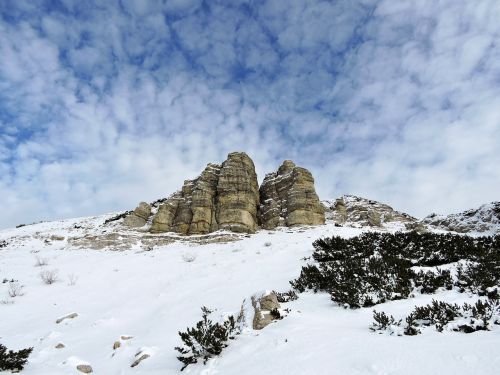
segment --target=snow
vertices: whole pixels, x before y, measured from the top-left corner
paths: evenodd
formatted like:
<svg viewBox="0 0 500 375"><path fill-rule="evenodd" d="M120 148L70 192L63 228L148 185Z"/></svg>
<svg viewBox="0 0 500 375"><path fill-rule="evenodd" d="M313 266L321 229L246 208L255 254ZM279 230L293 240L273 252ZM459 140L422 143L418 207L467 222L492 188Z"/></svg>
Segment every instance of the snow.
<svg viewBox="0 0 500 375"><path fill-rule="evenodd" d="M139 247L126 251L95 250L72 248L67 238L103 232L99 225L112 215L103 216L38 224L0 232L0 243L5 239L9 244L0 250L0 279L15 279L23 286L24 295L10 299L7 295L8 283L0 284L0 302L11 300L12 304L0 304L0 342L10 349L35 347L23 374L52 375L81 374L75 369L78 364L91 364L95 374L115 375L138 374L177 374L182 366L173 347L181 344L178 332L194 325L201 317L201 305L213 309L215 318L238 314L244 299L247 306L251 296L271 290L286 291L290 289L289 280L296 278L312 251L312 242L322 236L356 236L365 229L336 227L332 223L314 228L281 229L274 231L262 231L250 236L241 235L238 241L202 245L179 240L164 246L156 246L150 251L142 251ZM257 332L248 328L225 349L220 357L211 360L205 365L191 365L183 372L189 374L431 374L498 374L500 329L470 334L450 332L439 333L430 329L415 337L379 335L368 330L372 320L372 309L347 310L335 305L326 293L302 293L299 299L281 306L291 310L286 317ZM435 298L455 303L474 302L478 298L448 290L435 295L417 295L412 299L391 302L375 306L376 311L384 311L398 319L408 315L415 305L423 305ZM50 286L42 283L39 275L42 270L58 270L59 280ZM151 355L134 368L130 367L139 352ZM64 236L66 240L45 242L43 238L51 235ZM36 256L48 259L47 266L35 267ZM73 312L79 316L56 324L56 320ZM70 286L69 275L77 276L76 284ZM119 341L121 346L113 351L114 341ZM66 345L61 350L54 347L59 343ZM133 336L125 340L120 336Z"/></svg>

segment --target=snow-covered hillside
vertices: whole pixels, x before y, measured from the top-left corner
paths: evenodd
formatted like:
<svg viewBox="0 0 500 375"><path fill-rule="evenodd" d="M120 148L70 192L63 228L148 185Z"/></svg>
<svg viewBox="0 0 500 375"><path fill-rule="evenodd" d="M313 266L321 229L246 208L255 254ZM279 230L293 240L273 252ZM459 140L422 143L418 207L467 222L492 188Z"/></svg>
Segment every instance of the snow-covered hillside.
<svg viewBox="0 0 500 375"><path fill-rule="evenodd" d="M182 367L173 348L181 343L177 332L197 323L201 316L200 306L215 309L214 318L237 313L244 299L266 290L286 291L290 289L289 280L296 278L312 253L312 242L319 237L336 235L350 237L372 229L337 227L333 223L313 228L283 228L273 231L260 231L253 235L222 233L187 238L174 235L153 235L101 225L109 216L37 224L0 232L0 278L7 281L0 285L0 342L12 350L32 346L34 350L23 373L40 375L79 374L76 365L90 364L95 374L113 375L138 374L177 374ZM190 365L184 372L191 374L433 374L498 374L499 365L500 329L470 334L428 331L416 337L379 335L368 330L372 320L372 308L351 310L335 305L327 293L304 292L297 301L281 304L289 310L286 317L257 332L248 327L220 355L205 364ZM423 305L435 298L452 302L475 302L478 298L454 291L442 291L435 295L416 294L415 298L376 305L376 309L402 318L416 305ZM41 281L40 273L44 270L57 272L58 280L49 286ZM11 279L21 287L21 295L12 298L7 295ZM86 247L92 240L104 244L100 251ZM142 353L150 356L134 367L130 366ZM78 316L56 322L72 312ZM402 227L396 223L386 231ZM121 347L112 349L117 340ZM121 246L104 246L117 242Z"/></svg>

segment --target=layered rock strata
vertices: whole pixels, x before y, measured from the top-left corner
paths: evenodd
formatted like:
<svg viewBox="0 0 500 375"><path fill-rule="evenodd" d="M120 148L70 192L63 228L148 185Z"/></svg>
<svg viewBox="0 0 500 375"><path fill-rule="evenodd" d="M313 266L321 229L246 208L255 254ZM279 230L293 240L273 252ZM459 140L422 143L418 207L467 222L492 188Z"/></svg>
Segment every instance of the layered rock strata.
<svg viewBox="0 0 500 375"><path fill-rule="evenodd" d="M314 188L314 179L308 170L298 167L292 161L285 161L278 171L267 175L259 189L253 161L244 153L229 153L227 160L220 164L208 164L200 176L193 180L186 180L181 190L166 198L149 205L143 202L131 213L126 216L123 223L127 226L135 228L150 223L150 231L154 233L174 232L186 235L205 234L222 229L235 232L254 233L259 226L270 229L280 226L311 225L325 224L324 209L319 200Z"/></svg>
<svg viewBox="0 0 500 375"><path fill-rule="evenodd" d="M158 211L152 219L151 232L166 232L170 231L185 234L204 234L221 229L225 229L235 232L243 232L254 233L257 227L257 210L259 202L258 184L253 161L244 153L231 153L222 165L214 164L209 164L198 178L185 181L181 191L173 195L159 206Z"/></svg>
<svg viewBox="0 0 500 375"><path fill-rule="evenodd" d="M125 217L124 222L125 225L131 227L142 227L147 223L148 219L151 215L151 206L145 202L141 202L135 209L132 213Z"/></svg>
<svg viewBox="0 0 500 375"><path fill-rule="evenodd" d="M277 172L267 174L260 188L260 196L259 221L262 228L271 229L281 226L312 225L320 225L325 223L325 214L324 209L315 191L314 184L314 180L310 172L306 168L297 167L291 160L286 160L279 168Z"/></svg>

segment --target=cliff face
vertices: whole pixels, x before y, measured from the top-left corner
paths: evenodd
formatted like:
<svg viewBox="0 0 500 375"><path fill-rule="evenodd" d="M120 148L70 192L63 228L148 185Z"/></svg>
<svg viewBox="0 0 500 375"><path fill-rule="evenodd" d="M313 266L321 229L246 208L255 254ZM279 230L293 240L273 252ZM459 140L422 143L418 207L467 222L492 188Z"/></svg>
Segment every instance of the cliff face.
<svg viewBox="0 0 500 375"><path fill-rule="evenodd" d="M175 232L182 234L205 234L221 229L237 232L253 233L260 226L269 230L278 226L311 225L325 224L324 210L315 192L314 181L310 172L303 168L297 167L292 161L285 161L278 171L267 175L259 191L257 177L253 161L244 153L235 152L228 155L228 159L221 164L208 164L200 176L193 180L186 180L181 190L160 203L155 214L147 203L142 203L124 219L124 225L131 227L141 227L151 222L150 231L154 233Z"/></svg>
<svg viewBox="0 0 500 375"><path fill-rule="evenodd" d="M267 174L260 188L260 199L259 220L262 227L266 229L272 229L278 226L313 225L320 225L325 223L325 215L324 210L315 191L314 184L314 180L310 172L304 168L298 167L291 161L287 160L279 167L277 172Z"/></svg>
<svg viewBox="0 0 500 375"><path fill-rule="evenodd" d="M208 164L200 176L194 180L186 180L180 192L172 196L159 206L158 212L153 216L151 232L166 232L170 231L182 234L205 234L222 228L236 232L255 232L257 225L257 210L259 199L257 178L252 160L244 153L231 153L222 165Z"/></svg>

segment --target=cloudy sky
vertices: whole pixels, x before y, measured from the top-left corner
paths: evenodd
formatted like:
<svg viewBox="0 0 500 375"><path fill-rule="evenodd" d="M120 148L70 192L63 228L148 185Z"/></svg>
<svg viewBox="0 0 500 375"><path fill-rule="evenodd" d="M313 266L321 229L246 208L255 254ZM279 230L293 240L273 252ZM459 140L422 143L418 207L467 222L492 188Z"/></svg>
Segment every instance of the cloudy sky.
<svg viewBox="0 0 500 375"><path fill-rule="evenodd" d="M0 228L33 221L99 214L133 208L141 200L151 201L177 190L187 178L195 177L208 162L221 162L230 151L245 151L254 159L260 180L286 158L313 171L321 199L332 198L348 193L381 200L414 215L455 212L500 198L500 2L496 0L385 0L291 1L143 0L89 1L72 0L44 1L1 0L0 13Z"/></svg>

